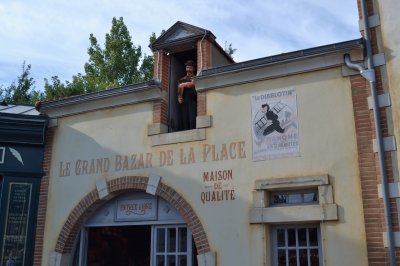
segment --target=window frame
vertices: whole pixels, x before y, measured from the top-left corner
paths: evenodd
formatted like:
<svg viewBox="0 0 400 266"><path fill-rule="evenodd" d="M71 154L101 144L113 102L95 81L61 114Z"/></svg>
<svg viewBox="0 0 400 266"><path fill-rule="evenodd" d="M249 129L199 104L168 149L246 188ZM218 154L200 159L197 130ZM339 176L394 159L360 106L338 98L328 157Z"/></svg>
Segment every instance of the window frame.
<svg viewBox="0 0 400 266"><path fill-rule="evenodd" d="M272 207L296 206L307 205L318 205L319 203L319 192L317 188L313 189L296 189L288 190L290 189L284 190L275 190L270 192L269 195L269 206ZM302 196L301 197L301 202L287 203L274 203L274 196L279 194L298 195ZM309 193L314 193L317 200L313 201L307 202L304 200L305 194L311 194Z"/></svg>
<svg viewBox="0 0 400 266"><path fill-rule="evenodd" d="M151 235L151 261L150 265L154 266L158 265L156 263L157 259L157 255L164 255L164 265L168 265L166 259L168 255L175 255L175 265L177 265L177 256L186 255L186 266L192 266L192 256L193 252L192 247L192 234L188 227L184 224L176 224L172 225L153 225ZM180 228L186 228L186 251L178 251L179 241L178 233ZM164 251L161 252L157 251L157 246L158 242L157 235L157 229L165 229L164 235L164 239L165 243ZM168 229L172 229L171 228L175 229L175 251L168 251Z"/></svg>
<svg viewBox="0 0 400 266"><path fill-rule="evenodd" d="M299 262L299 250L307 250L308 258L310 257L310 250L318 248L318 259L319 257L318 265L323 265L323 259L321 230L319 224L310 224L297 224L277 225L271 227L271 239L272 265L278 265L278 250L282 249L286 251L286 258L288 258L288 250L296 250L296 256L297 258L296 265L300 265ZM299 228L307 228L307 242L306 246L300 246L298 238L298 232L297 234ZM290 229L296 229L296 244L293 248L288 246L287 231ZM309 229L313 228L317 229L317 236L318 246L311 246L309 242ZM279 229L285 229L285 247L278 247L278 233L277 235ZM289 266L289 260L286 260L286 266ZM311 262L308 260L308 266L311 266Z"/></svg>
<svg viewBox="0 0 400 266"><path fill-rule="evenodd" d="M267 224L290 223L312 223L316 221L336 221L339 219L338 214L338 205L334 202L333 191L333 186L329 184L329 180L328 175L321 175L317 176L304 176L262 179L255 181L255 188L253 192L253 207L250 214L250 224ZM279 191L287 191L318 190L318 204L283 204L283 206L271 206L270 201L271 197L270 194Z"/></svg>

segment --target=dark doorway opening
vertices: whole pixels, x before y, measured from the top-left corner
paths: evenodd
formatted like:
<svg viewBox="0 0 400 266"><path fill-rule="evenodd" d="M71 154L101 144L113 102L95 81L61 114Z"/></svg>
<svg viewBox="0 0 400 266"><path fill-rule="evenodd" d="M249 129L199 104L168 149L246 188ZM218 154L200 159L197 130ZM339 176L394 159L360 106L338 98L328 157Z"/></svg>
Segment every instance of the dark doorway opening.
<svg viewBox="0 0 400 266"><path fill-rule="evenodd" d="M186 75L185 64L188 60L192 60L197 64L197 51L195 48L193 49L177 53L170 54L170 64L169 97L169 107L168 114L169 132L179 131L183 130L182 115L182 105L178 103L178 80ZM197 67L195 70L195 76L197 71Z"/></svg>
<svg viewBox="0 0 400 266"><path fill-rule="evenodd" d="M144 225L142 226L125 226L103 227L92 227L88 228L87 266L107 266L111 265L132 266L150 266L151 246L151 225Z"/></svg>

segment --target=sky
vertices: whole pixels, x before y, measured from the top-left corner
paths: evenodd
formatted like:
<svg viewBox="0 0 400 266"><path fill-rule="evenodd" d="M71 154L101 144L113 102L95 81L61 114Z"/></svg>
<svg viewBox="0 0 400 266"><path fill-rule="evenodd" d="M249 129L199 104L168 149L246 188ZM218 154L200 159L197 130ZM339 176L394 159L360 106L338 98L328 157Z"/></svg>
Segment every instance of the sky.
<svg viewBox="0 0 400 266"><path fill-rule="evenodd" d="M186 1L174 0L128 0L63 0L0 0L0 86L7 87L21 75L23 61L31 65L31 75L34 79L36 90L44 90L44 78L50 80L52 76L58 76L62 82L72 79L72 75L84 72L84 65L88 60L87 49L90 45L89 36L92 32L103 48L105 35L110 31L112 18L122 17L130 33L134 45L142 47L142 51L148 55L152 53L148 47L150 34L154 31L158 37L162 29L166 30L178 21L180 21L209 30L217 37L217 41L222 47L231 43L237 50L233 55L235 62L240 62L293 51L360 38L358 22L357 0L191 0Z"/></svg>

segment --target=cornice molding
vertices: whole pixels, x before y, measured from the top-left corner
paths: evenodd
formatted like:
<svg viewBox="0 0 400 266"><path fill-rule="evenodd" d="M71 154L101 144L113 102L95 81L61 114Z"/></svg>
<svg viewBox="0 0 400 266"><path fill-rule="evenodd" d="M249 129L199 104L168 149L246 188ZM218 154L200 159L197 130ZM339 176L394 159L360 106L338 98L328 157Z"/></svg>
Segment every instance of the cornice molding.
<svg viewBox="0 0 400 266"><path fill-rule="evenodd" d="M73 115L103 109L132 104L153 101L161 99L161 85L158 81L152 80L150 81L126 86L97 92L74 96L59 100L43 102L39 103L36 108L42 113L46 114L51 118L55 118Z"/></svg>
<svg viewBox="0 0 400 266"><path fill-rule="evenodd" d="M252 60L204 70L199 75L195 77L196 90L199 92L228 86L244 84L251 82L276 78L315 71L325 69L343 66L344 62L343 55L349 52L354 60L358 61L363 59L363 45L361 39L350 41L307 49L279 55Z"/></svg>

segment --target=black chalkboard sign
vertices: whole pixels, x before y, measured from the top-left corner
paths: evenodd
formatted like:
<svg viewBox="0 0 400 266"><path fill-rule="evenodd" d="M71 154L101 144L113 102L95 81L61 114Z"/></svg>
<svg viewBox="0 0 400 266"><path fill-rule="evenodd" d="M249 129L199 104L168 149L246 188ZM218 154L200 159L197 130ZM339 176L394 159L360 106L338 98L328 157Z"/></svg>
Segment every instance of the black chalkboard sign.
<svg viewBox="0 0 400 266"><path fill-rule="evenodd" d="M1 253L0 262L0 266L21 266L32 265L32 259L34 232L34 225L36 217L38 184L40 180L35 178L9 177L4 177L1 189L1 206L0 211L1 215L0 224L0 249Z"/></svg>
<svg viewBox="0 0 400 266"><path fill-rule="evenodd" d="M20 265L24 265L25 251L26 250L27 230L30 207L31 202L32 184L28 183L17 183L9 182L8 199L8 207L6 215L2 249L2 255L1 264L5 265L13 263L15 266Z"/></svg>

